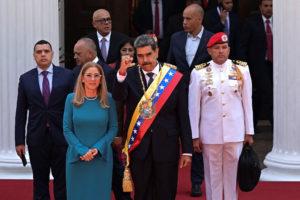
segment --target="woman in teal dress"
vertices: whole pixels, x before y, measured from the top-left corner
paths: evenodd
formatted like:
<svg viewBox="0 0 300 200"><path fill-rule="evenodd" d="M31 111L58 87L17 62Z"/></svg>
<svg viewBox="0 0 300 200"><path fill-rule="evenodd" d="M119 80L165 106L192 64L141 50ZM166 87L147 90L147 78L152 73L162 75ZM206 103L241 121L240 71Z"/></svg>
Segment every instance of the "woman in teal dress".
<svg viewBox="0 0 300 200"><path fill-rule="evenodd" d="M111 190L113 161L111 144L117 132L118 124L115 103L110 94L108 94L104 75L102 68L98 64L91 62L87 62L83 67L78 78L76 85L75 93L69 94L66 100L64 117L63 121L64 135L69 145L66 158L66 171L67 199L72 200L92 200L96 199L107 200L111 200Z"/></svg>

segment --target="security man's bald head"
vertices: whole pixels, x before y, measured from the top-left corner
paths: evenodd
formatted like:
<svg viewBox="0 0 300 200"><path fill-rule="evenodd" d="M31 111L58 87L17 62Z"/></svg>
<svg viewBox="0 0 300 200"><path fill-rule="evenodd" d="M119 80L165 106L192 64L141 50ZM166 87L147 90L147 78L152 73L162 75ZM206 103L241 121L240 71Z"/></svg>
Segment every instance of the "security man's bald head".
<svg viewBox="0 0 300 200"><path fill-rule="evenodd" d="M189 33L195 37L198 33L199 34L202 28L202 21L204 16L204 12L202 7L200 5L196 4L192 4L188 6L187 6L184 11L183 14L183 25L184 31Z"/></svg>

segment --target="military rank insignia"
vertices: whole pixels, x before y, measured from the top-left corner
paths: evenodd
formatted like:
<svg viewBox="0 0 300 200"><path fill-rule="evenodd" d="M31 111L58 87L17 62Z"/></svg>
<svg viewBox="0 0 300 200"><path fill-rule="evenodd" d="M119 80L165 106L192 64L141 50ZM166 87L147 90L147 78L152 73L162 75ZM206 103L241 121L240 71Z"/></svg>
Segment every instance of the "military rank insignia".
<svg viewBox="0 0 300 200"><path fill-rule="evenodd" d="M202 69L208 66L210 63L203 63L199 65L195 65L195 69L198 70Z"/></svg>
<svg viewBox="0 0 300 200"><path fill-rule="evenodd" d="M247 62L242 61L238 60L233 60L233 63L244 67L247 66Z"/></svg>

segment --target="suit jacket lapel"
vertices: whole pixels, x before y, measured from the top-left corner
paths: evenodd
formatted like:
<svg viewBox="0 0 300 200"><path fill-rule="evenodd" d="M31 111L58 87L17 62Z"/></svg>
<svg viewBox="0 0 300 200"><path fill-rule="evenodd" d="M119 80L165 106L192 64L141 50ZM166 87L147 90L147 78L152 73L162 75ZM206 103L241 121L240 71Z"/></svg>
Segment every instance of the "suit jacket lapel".
<svg viewBox="0 0 300 200"><path fill-rule="evenodd" d="M39 84L38 75L38 71L39 70L35 69L32 74L32 79L31 77L33 89L34 94L36 94L36 95L39 99L40 102L43 102L43 106L44 105L46 106L41 90Z"/></svg>
<svg viewBox="0 0 300 200"><path fill-rule="evenodd" d="M49 100L48 105L50 105L53 100L55 93L55 89L57 86L57 82L58 84L57 80L59 75L59 73L57 73L57 67L53 65L53 70L52 83L52 87Z"/></svg>
<svg viewBox="0 0 300 200"><path fill-rule="evenodd" d="M99 44L99 40L97 36L97 32L98 31L94 32L95 33L91 36L94 37L94 40L96 44L97 50L98 53L99 51L99 56L98 54L99 60L100 58L103 62L104 59L103 58Z"/></svg>
<svg viewBox="0 0 300 200"><path fill-rule="evenodd" d="M185 67L186 65L188 69L189 67L186 57L186 53L185 48L187 40L188 34L189 33L184 32L184 34L182 40L179 40L182 42L180 46L181 49L179 50L182 52L183 56L185 59L184 58L185 65Z"/></svg>
<svg viewBox="0 0 300 200"><path fill-rule="evenodd" d="M198 47L195 55L190 67L191 69L194 68L195 64L202 64L200 63L196 63L197 60L201 60L202 55L201 54L201 50L207 47L206 46L205 44L207 43L206 31L204 30Z"/></svg>
<svg viewBox="0 0 300 200"><path fill-rule="evenodd" d="M118 48L118 47L114 38L115 36L114 32L112 31L111 30L111 34L109 46L107 58L107 61L111 61L112 53L110 53L115 51L112 51L116 48ZM105 62L108 63L109 65L109 62ZM113 60L112 62L114 62Z"/></svg>

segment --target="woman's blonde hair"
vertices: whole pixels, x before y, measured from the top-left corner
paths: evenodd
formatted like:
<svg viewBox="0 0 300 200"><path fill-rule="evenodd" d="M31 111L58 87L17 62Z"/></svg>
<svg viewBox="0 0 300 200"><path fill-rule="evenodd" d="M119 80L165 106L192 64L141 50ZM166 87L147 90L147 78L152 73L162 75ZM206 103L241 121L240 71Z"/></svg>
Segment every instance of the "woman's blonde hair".
<svg viewBox="0 0 300 200"><path fill-rule="evenodd" d="M98 64L93 62L86 62L88 63L84 64L81 70L77 79L76 85L74 91L74 97L72 103L77 107L81 106L84 103L85 99L85 92L84 83L82 80L83 77L85 73L88 69L93 67L97 68L98 71L101 76L100 81L100 83L97 89L97 96L98 96L100 100L99 103L102 108L109 108L108 101L108 95L105 77L104 74L102 67Z"/></svg>

